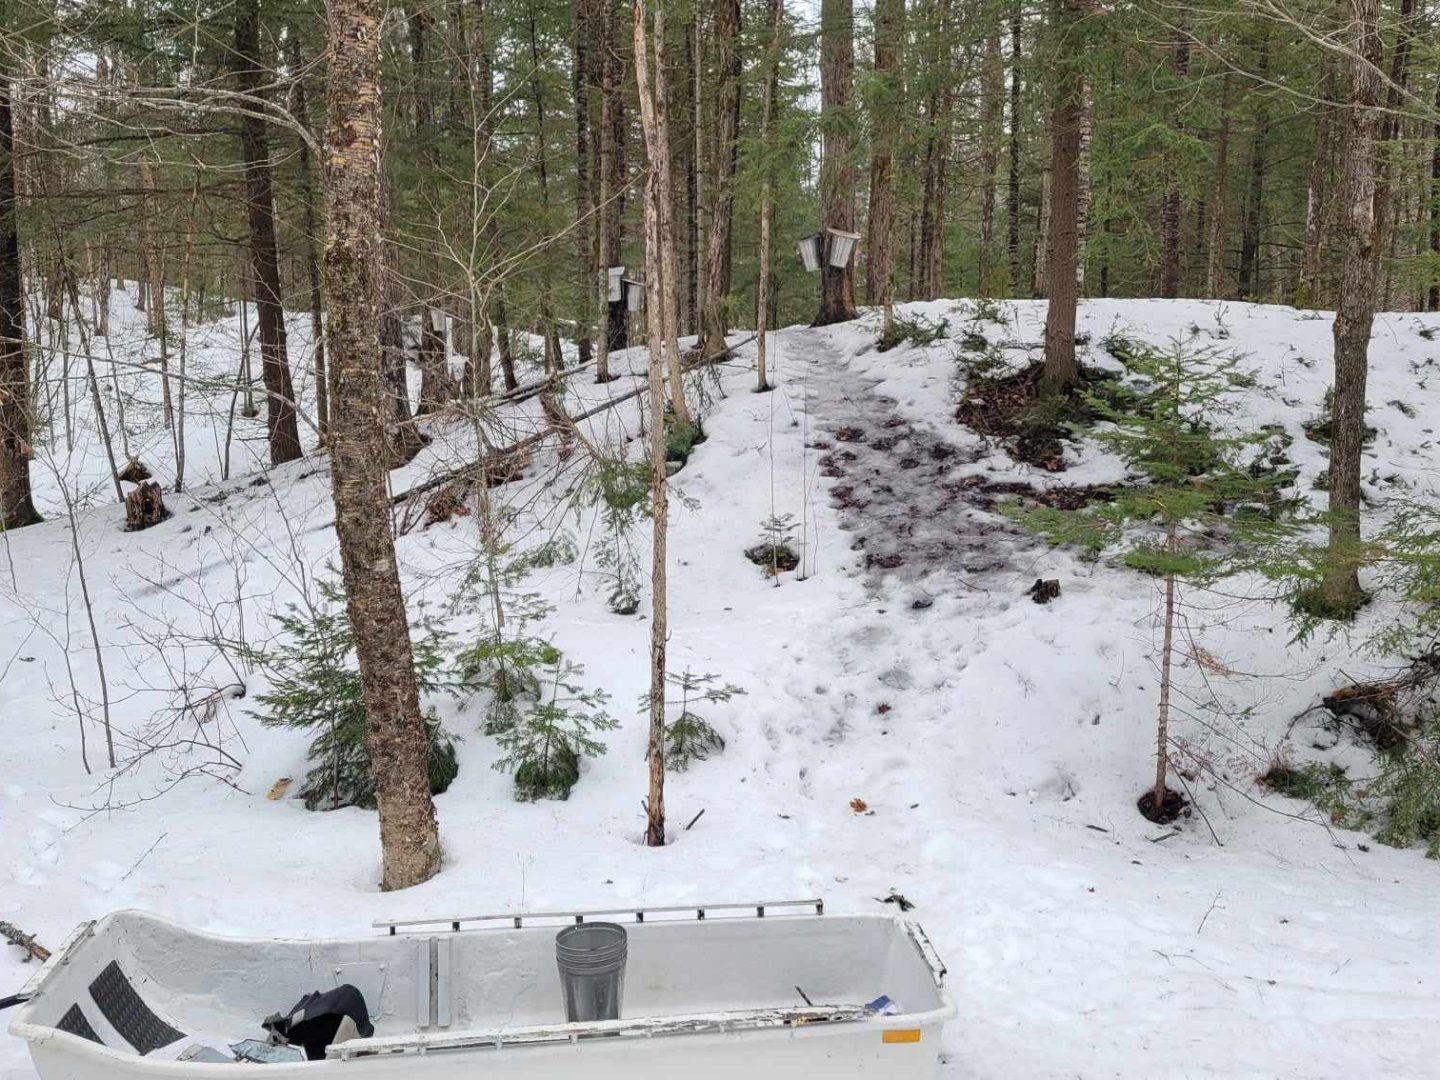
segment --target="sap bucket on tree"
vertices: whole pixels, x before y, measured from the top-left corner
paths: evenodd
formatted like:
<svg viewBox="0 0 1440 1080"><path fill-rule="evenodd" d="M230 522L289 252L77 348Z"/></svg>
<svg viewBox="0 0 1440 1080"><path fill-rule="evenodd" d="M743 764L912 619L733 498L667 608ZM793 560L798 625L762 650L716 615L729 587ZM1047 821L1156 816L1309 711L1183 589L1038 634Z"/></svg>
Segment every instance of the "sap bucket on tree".
<svg viewBox="0 0 1440 1080"><path fill-rule="evenodd" d="M816 233L807 236L798 241L797 250L802 259L806 272L814 273L819 271L821 262L820 249L820 234Z"/></svg>
<svg viewBox="0 0 1440 1080"><path fill-rule="evenodd" d="M843 269L849 264L856 245L859 239L859 234L831 228L826 228L828 262L831 267Z"/></svg>

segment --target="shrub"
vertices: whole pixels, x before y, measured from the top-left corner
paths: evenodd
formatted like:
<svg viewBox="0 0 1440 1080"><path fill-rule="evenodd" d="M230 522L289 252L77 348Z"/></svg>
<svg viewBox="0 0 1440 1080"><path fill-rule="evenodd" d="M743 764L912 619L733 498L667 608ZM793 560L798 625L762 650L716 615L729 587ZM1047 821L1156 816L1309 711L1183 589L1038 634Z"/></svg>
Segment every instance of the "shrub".
<svg viewBox="0 0 1440 1080"><path fill-rule="evenodd" d="M719 674L709 673L698 675L687 669L680 673L666 672L666 683L679 689L679 698L666 700L667 711L671 706L679 707L679 715L666 726L666 742L665 757L667 768L682 772L694 761L707 759L712 755L723 751L726 744L724 738L707 720L690 708L696 702L722 703L746 692L735 684L721 683ZM650 701L647 693L641 696L639 710L642 715L649 715Z"/></svg>
<svg viewBox="0 0 1440 1080"><path fill-rule="evenodd" d="M778 577L779 573L796 569L801 563L792 546L795 539L795 526L793 514L773 515L762 521L762 531L758 543L745 551L746 558L761 568L766 575Z"/></svg>
<svg viewBox="0 0 1440 1080"><path fill-rule="evenodd" d="M600 690L586 690L577 682L584 669L556 653L557 658L548 681L548 699L538 704L499 736L498 740L505 753L495 764L495 769L514 773L515 797L521 801L535 801L543 798L566 799L579 778L581 758L603 755L607 749L595 736L600 732L613 729L617 722L602 708L609 698Z"/></svg>
<svg viewBox="0 0 1440 1080"><path fill-rule="evenodd" d="M375 784L354 638L338 583L322 581L320 603L309 611L293 605L276 618L285 637L271 648L248 648L246 658L271 678L271 689L256 699L260 708L255 714L267 727L288 727L317 732L306 751L312 765L299 792L308 810L348 807L375 808ZM457 693L465 688L465 679L456 671L448 655L449 635L436 623L424 617L412 628L412 649L416 676L422 697L444 691ZM444 792L459 773L454 744L431 708L423 714L429 751L428 772L432 794Z"/></svg>

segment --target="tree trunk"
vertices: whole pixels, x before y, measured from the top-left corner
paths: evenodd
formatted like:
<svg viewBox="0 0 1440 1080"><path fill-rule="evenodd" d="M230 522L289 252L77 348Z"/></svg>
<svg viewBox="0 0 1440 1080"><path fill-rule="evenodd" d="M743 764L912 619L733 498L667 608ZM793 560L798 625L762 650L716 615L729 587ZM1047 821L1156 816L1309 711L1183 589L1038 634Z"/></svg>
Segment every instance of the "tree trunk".
<svg viewBox="0 0 1440 1080"><path fill-rule="evenodd" d="M709 5L698 3L694 5L694 16L689 35L691 63L690 125L691 145L687 156L694 169L694 178L696 274L695 295L693 301L698 320L702 323L707 306L706 277L701 263L708 249L706 216L713 208L713 201L708 207L706 200L706 168L705 137L707 129L705 103L706 41L704 30L704 18Z"/></svg>
<svg viewBox="0 0 1440 1080"><path fill-rule="evenodd" d="M1023 21L1023 10L1019 0L1015 0L1010 12L1010 88L1009 92L1010 112L1008 187L1007 196L1008 233L1007 244L1009 259L1012 297L1018 298L1021 294L1020 217L1020 184L1021 152L1020 135L1021 77L1020 70L1022 58L1021 44Z"/></svg>
<svg viewBox="0 0 1440 1080"><path fill-rule="evenodd" d="M40 522L41 518L32 501L29 465L32 456L29 382L25 346L25 306L18 226L11 80L7 50L0 47L0 532Z"/></svg>
<svg viewBox="0 0 1440 1080"><path fill-rule="evenodd" d="M1345 251L1341 288L1334 326L1334 398L1329 479L1330 538L1320 594L1328 611L1337 615L1352 612L1364 599L1358 577L1362 467L1369 343L1373 326L1378 265L1375 252L1378 241L1375 203L1382 49L1378 26L1378 0L1351 0L1352 66L1348 131L1343 160L1342 194L1345 210L1343 225Z"/></svg>
<svg viewBox="0 0 1440 1080"><path fill-rule="evenodd" d="M681 327L683 332L699 336L703 334L703 313L698 305L699 285L703 255L699 245L695 116L694 96L697 80L694 38L691 28L686 27L681 34L681 56L673 91L672 116L678 117L675 161L676 183L683 181L685 195L684 199L681 249L683 253L681 300Z"/></svg>
<svg viewBox="0 0 1440 1080"><path fill-rule="evenodd" d="M393 190L390 174L388 141L382 136L380 151L380 201L378 219L381 243L379 334L380 360L386 403L384 414L387 429L394 433L396 444L393 449L404 459L403 444L408 437L404 433L412 419L408 378L408 366L401 313L404 309L402 275L392 233L393 211Z"/></svg>
<svg viewBox="0 0 1440 1080"><path fill-rule="evenodd" d="M1430 311L1440 311L1440 78L1437 78L1434 105L1435 120L1432 129L1432 153L1430 171L1430 222L1429 247L1435 258L1435 267L1431 274L1437 279L1429 289L1428 304Z"/></svg>
<svg viewBox="0 0 1440 1080"><path fill-rule="evenodd" d="M1078 296L1077 266L1080 204L1080 166L1085 89L1077 55L1070 54L1058 61L1051 113L1052 158L1049 227L1045 241L1048 250L1049 296L1045 334L1042 388L1046 393L1065 392L1078 378L1075 342ZM1057 0L1058 40L1065 41L1066 32L1073 34L1083 16L1073 0ZM1067 47L1078 51L1080 43L1066 42Z"/></svg>
<svg viewBox="0 0 1440 1080"><path fill-rule="evenodd" d="M670 388L670 407L678 425L689 426L692 420L686 397L681 356L679 348L678 267L675 251L676 223L666 90L668 66L666 56L665 7L658 4L654 21L655 72L654 95L652 99L654 145L647 140L651 166L656 172L657 196L661 244L659 248L660 272L658 296L650 297L648 303L661 302L665 352Z"/></svg>
<svg viewBox="0 0 1440 1080"><path fill-rule="evenodd" d="M383 862L382 889L411 887L432 877L441 867L441 851L427 768L428 749L386 497L377 306L381 297L377 277L381 187L380 178L380 0L329 0L330 50L325 177L328 202L328 239L324 259L324 283L328 312L328 352L335 374L335 413L332 428L332 487L349 617L355 638L379 813Z"/></svg>
<svg viewBox="0 0 1440 1080"><path fill-rule="evenodd" d="M665 693L667 618L666 550L668 517L662 352L668 348L667 305L652 295L646 309L649 350L648 378L652 521L652 607L650 652L648 774L646 846L662 846L666 843L664 801L666 717ZM652 292L666 292L664 248L670 242L665 233L661 181L669 169L668 151L661 128L663 117L656 105L664 96L659 85L651 95L646 36L645 0L634 0L634 54L641 115L649 161L645 185L646 274ZM663 39L663 7L656 16L657 80L662 67L658 53Z"/></svg>
<svg viewBox="0 0 1440 1080"><path fill-rule="evenodd" d="M872 305L885 305L887 330L890 320L895 222L895 151L899 133L897 119L904 111L903 52L905 29L905 0L877 0L874 13L874 73L876 85L871 107L871 158L867 255L867 300Z"/></svg>
<svg viewBox="0 0 1440 1080"><path fill-rule="evenodd" d="M591 41L595 20L590 0L578 0L575 4L573 48L572 91L575 120L576 163L575 168L577 266L582 315L577 336L578 362L587 365L591 360L597 276L600 270L598 263L598 229L592 201L589 91L593 79Z"/></svg>
<svg viewBox="0 0 1440 1080"><path fill-rule="evenodd" d="M323 439L329 434L329 385L325 359L319 233L320 227L310 148L307 140L297 139L298 147L297 160L301 198L303 206L303 226L305 245L305 262L310 295L310 310L317 421ZM291 66L297 73L294 92L295 115L298 123L308 131L310 127L307 91L303 77L298 77L301 67L298 33L292 26L288 40Z"/></svg>
<svg viewBox="0 0 1440 1080"><path fill-rule="evenodd" d="M756 326L757 336L757 391L762 392L770 389L767 367L768 330L771 306L771 257L774 205L770 168L770 153L774 144L783 17L783 0L770 0L770 43L767 55L762 104L761 132L762 152L765 163L761 194L759 273Z"/></svg>
<svg viewBox="0 0 1440 1080"><path fill-rule="evenodd" d="M1176 581L1173 572L1164 575L1165 581L1164 615L1161 667L1161 679L1157 729L1156 769L1152 795L1154 812L1158 817L1164 810L1169 761L1169 726L1171 707L1172 664L1174 647L1174 632L1176 617ZM1173 552L1176 546L1176 529L1172 523L1167 530L1167 548Z"/></svg>
<svg viewBox="0 0 1440 1080"><path fill-rule="evenodd" d="M994 237L994 226L1000 146L1003 135L1004 107L1004 68L1001 53L1001 39L998 25L986 38L981 77L981 222L980 245L977 270L977 296L992 296L995 284L991 281L991 260Z"/></svg>
<svg viewBox="0 0 1440 1080"><path fill-rule="evenodd" d="M715 104L714 181L712 191L712 215L707 248L704 332L704 356L725 351L726 317L725 305L731 286L732 238L734 194L738 149L741 62L739 48L740 0L718 0L714 7L714 36L718 82Z"/></svg>
<svg viewBox="0 0 1440 1080"><path fill-rule="evenodd" d="M1078 188L1077 201L1076 278L1077 296L1085 296L1086 264L1089 236L1089 220L1092 197L1092 143L1094 111L1090 84L1087 79L1082 88L1082 110L1080 120L1080 145L1077 180Z"/></svg>
<svg viewBox="0 0 1440 1080"><path fill-rule="evenodd" d="M613 304L609 301L608 268L618 262L619 252L612 247L610 202L616 196L613 134L610 117L616 92L611 26L618 18L612 2L600 0L595 6L592 27L600 52L596 67L600 80L599 120L595 136L598 149L596 172L598 176L596 215L596 277L592 282L592 292L598 289L598 321L596 339L596 383L610 382L609 358L614 332Z"/></svg>
<svg viewBox="0 0 1440 1080"><path fill-rule="evenodd" d="M466 34L468 50L466 68L473 100L470 120L473 152L477 163L472 189L472 226L477 229L481 257L479 265L466 265L472 335L471 353L464 392L477 398L489 395L493 388L493 355L498 340L503 357L509 357L508 327L500 333L504 310L502 283L487 281L485 271L490 259L498 249L497 226L490 202L493 190L491 156L493 152L493 68L485 0L470 0L467 6ZM507 389L515 385L513 361L507 361Z"/></svg>
<svg viewBox="0 0 1440 1080"><path fill-rule="evenodd" d="M1042 169L1040 191L1030 293L1033 298L1046 298L1049 294L1049 242L1053 212L1053 166Z"/></svg>
<svg viewBox="0 0 1440 1080"><path fill-rule="evenodd" d="M1338 59L1327 50L1321 61L1320 92L1321 101L1315 127L1312 153L1307 182L1305 229L1303 244L1302 262L1293 303L1296 308L1308 308L1317 303L1327 220L1326 205L1330 184L1331 136L1336 95L1335 87Z"/></svg>
<svg viewBox="0 0 1440 1080"><path fill-rule="evenodd" d="M158 227L159 206L156 191L154 159L147 153L141 153L139 161L142 187L144 191L144 225L142 229L143 263L148 293L147 322L149 335L163 341L166 329L164 295L164 265ZM167 409L166 423L170 420Z"/></svg>
<svg viewBox="0 0 1440 1080"><path fill-rule="evenodd" d="M820 29L821 116L822 155L820 173L820 198L824 229L850 233L854 230L854 195L855 187L849 107L854 68L853 0L821 0ZM855 319L854 282L854 249L843 267L830 266L828 254L831 244L822 244L821 301L814 325L819 326Z"/></svg>
<svg viewBox="0 0 1440 1080"><path fill-rule="evenodd" d="M1174 164L1170 170L1169 182L1162 199L1160 216L1162 253L1161 297L1171 299L1178 297L1181 283L1181 233L1182 199L1180 187L1180 167ZM1172 68L1181 96L1185 93L1184 84L1188 76L1190 60L1189 11L1183 7L1179 11L1176 37L1172 50Z"/></svg>
<svg viewBox="0 0 1440 1080"><path fill-rule="evenodd" d="M602 165L602 188L606 193L602 213L602 241L607 255L602 261L603 268L621 264L626 180L626 136L629 128L625 117L624 60L620 47L622 17L611 0L606 0L603 33L601 123L603 143ZM606 303L606 327L607 352L626 348L628 344L628 326L624 300ZM609 378L608 363L604 378Z"/></svg>
<svg viewBox="0 0 1440 1080"><path fill-rule="evenodd" d="M1221 77L1220 108L1220 123L1216 136L1214 189L1210 205L1210 225L1205 296L1212 299L1219 299L1225 287L1225 252L1229 159L1230 113L1230 95L1231 77L1228 69Z"/></svg>
<svg viewBox="0 0 1440 1080"><path fill-rule="evenodd" d="M1270 116L1267 97L1261 95L1258 99L1250 168L1250 183L1246 198L1238 281L1238 297L1243 300L1255 299L1260 293L1260 253L1264 214L1265 181L1268 167L1268 149L1270 129ZM1270 64L1270 42L1266 28L1259 44L1257 79L1268 79Z"/></svg>
<svg viewBox="0 0 1440 1080"><path fill-rule="evenodd" d="M1382 265L1387 244L1392 243L1396 215L1392 203L1392 187L1394 174L1403 164L1403 149L1398 145L1401 132L1401 106L1407 92L1410 66L1409 61L1415 33L1417 12L1415 0L1401 0L1396 42L1392 54L1386 93L1385 110L1380 128L1377 155L1377 180L1375 196L1376 260ZM1386 273L1386 304L1389 299L1389 277Z"/></svg>
<svg viewBox="0 0 1440 1080"><path fill-rule="evenodd" d="M435 119L436 61L431 54L434 20L430 10L430 0L407 0L411 50L415 141L419 166L418 180L415 184L422 218L432 218L440 209L436 185L440 172L438 134ZM433 411L455 396L448 366L448 342L445 313L439 302L441 290L429 237L421 235L412 271L421 294L416 308L419 318L419 363L422 378L417 412L424 414Z"/></svg>
<svg viewBox="0 0 1440 1080"><path fill-rule="evenodd" d="M932 26L927 64L931 73L932 87L926 107L928 131L926 135L920 229L921 294L927 299L935 299L941 293L945 226L946 171L950 149L950 121L954 100L952 50L951 0L939 0L931 17Z"/></svg>
<svg viewBox="0 0 1440 1080"><path fill-rule="evenodd" d="M286 347L286 337L273 208L272 175L266 120L256 111L247 111L241 118L241 145L262 360L262 377L266 389L267 419L271 465L277 465L299 458L302 454ZM263 97L262 85L267 79L260 56L260 0L238 0L234 33L237 88L243 93Z"/></svg>
<svg viewBox="0 0 1440 1080"><path fill-rule="evenodd" d="M540 75L543 65L539 49L534 0L527 7L530 62L529 84L535 116L536 169L538 178L542 218L549 223L549 177L546 131L546 111ZM559 354L557 329L555 323L550 264L547 252L541 251L539 273L539 329L544 345L544 359L547 372L558 372L563 365Z"/></svg>

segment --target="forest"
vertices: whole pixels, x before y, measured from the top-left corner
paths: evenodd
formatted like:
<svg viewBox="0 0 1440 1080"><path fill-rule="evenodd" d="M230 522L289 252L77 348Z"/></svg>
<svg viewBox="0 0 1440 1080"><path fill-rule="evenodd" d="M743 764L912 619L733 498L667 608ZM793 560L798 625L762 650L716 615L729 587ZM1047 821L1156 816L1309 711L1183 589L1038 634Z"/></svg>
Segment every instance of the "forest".
<svg viewBox="0 0 1440 1080"><path fill-rule="evenodd" d="M919 912L967 974L940 1075L1422 1075L1436 1053L1434 875L1440 852L1440 396L1440 3L1404 0L0 0L0 721L12 735L0 757L0 974L13 975L78 921L132 906L224 932L316 932L422 908L515 910L835 895L842 911ZM1084 979L1123 1020L1102 1038L1061 1004ZM21 1039L3 1039L0 1076L34 1080ZM1344 1001L1364 992L1387 1002L1341 1033ZM1202 1017L1234 1021L1234 1043Z"/></svg>

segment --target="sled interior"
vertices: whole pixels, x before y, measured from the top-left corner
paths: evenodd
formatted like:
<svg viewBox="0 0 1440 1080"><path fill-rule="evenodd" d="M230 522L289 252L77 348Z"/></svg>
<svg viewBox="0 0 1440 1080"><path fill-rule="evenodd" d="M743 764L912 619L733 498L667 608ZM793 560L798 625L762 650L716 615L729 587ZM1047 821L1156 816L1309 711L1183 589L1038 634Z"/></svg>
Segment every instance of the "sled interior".
<svg viewBox="0 0 1440 1080"><path fill-rule="evenodd" d="M123 1053L143 1054L185 1035L229 1043L263 1036L262 1018L288 1009L309 992L351 983L363 993L376 1032L368 1044L418 1047L428 1041L448 1042L465 1033L585 1027L566 1024L554 947L555 932L566 923L453 931L448 924L352 939L248 940L199 933L142 912L126 911L87 925L48 963L31 1000L17 1017L17 1033L29 1037L46 1028ZM917 928L895 918L872 916L793 916L694 919L625 922L629 940L621 1021L664 1022L665 1017L755 1017L790 1010L833 1010L835 1019L857 1019L866 1005L885 994L907 1015L927 1013L946 1007L939 965Z"/></svg>

